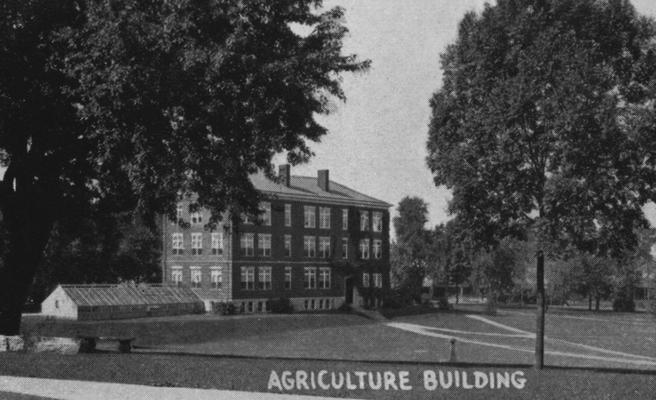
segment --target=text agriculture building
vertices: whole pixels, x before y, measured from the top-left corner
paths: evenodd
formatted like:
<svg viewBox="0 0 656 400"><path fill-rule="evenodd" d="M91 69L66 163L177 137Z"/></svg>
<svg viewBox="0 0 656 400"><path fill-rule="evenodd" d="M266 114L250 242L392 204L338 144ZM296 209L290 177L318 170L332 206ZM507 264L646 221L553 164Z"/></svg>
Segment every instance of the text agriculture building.
<svg viewBox="0 0 656 400"><path fill-rule="evenodd" d="M212 302L233 302L247 312L268 312L271 299L288 298L296 311L338 308L345 302L374 307L381 303L384 288L389 287L389 204L329 180L329 170L320 170L317 177L290 176L290 166L283 164L280 168L280 183L273 182L260 174L251 177L253 184L268 199L260 205L263 212L261 223L256 224L246 220L223 221L214 231L208 231L205 227L210 215L205 211L190 213L188 200L178 204L177 214L178 220L190 222L187 229L176 221L163 220L164 249L163 254L163 282L192 287L195 293L208 304Z"/></svg>

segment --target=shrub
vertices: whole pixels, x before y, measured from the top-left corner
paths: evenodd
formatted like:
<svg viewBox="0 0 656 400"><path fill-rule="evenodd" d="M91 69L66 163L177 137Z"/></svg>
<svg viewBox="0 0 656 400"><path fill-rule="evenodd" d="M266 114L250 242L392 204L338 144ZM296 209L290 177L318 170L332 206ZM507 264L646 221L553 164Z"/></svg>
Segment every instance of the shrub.
<svg viewBox="0 0 656 400"><path fill-rule="evenodd" d="M291 299L284 297L280 297L282 298L269 299L270 309L272 313L282 314L286 314L291 313L294 311L293 305L290 300Z"/></svg>
<svg viewBox="0 0 656 400"><path fill-rule="evenodd" d="M448 298L444 296L445 297L440 297L438 300L438 309L441 310L450 310L452 307L450 303L448 302Z"/></svg>
<svg viewBox="0 0 656 400"><path fill-rule="evenodd" d="M215 302L217 303L213 303L213 311L221 315L235 315L237 312L237 308L234 303L230 302Z"/></svg>
<svg viewBox="0 0 656 400"><path fill-rule="evenodd" d="M619 291L615 297L612 306L614 311L621 312L635 312L635 303L632 297L627 295L626 291Z"/></svg>

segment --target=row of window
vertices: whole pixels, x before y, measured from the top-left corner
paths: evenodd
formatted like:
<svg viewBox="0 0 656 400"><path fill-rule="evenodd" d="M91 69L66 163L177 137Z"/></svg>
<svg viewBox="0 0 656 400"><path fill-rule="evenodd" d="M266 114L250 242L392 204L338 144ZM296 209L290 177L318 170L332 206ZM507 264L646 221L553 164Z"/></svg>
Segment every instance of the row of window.
<svg viewBox="0 0 656 400"><path fill-rule="evenodd" d="M304 206L304 228L316 228L317 217L317 206ZM319 207L319 229L331 229L331 207ZM260 217L262 225L271 226L271 202L263 202L260 206L262 213ZM375 232L382 232L383 226L383 213L378 211L373 211L371 214L373 223L371 229ZM367 231L370 229L369 218L370 212L366 210L360 210L360 231ZM287 203L284 206L284 225L287 227L292 227L291 204ZM202 224L203 221L201 212L194 212L190 214L190 219L192 224ZM348 209L341 209L342 215L342 230L348 230ZM177 217L179 221L182 217L183 205L178 203L177 210ZM246 216L242 216L242 222L247 223L253 222Z"/></svg>
<svg viewBox="0 0 656 400"><path fill-rule="evenodd" d="M320 298L316 299L304 299L304 310L329 310L335 308L335 300L330 298ZM258 312L271 312L271 305L269 301L265 300L263 301L247 301L241 302L240 306L243 312L249 313Z"/></svg>
<svg viewBox="0 0 656 400"><path fill-rule="evenodd" d="M256 267L243 266L240 271L240 288L243 290L272 290L272 267L268 266ZM332 276L330 267L304 267L304 289L330 289ZM210 287L214 289L221 289L223 285L223 267L217 266L215 267L210 267ZM203 279L201 267L194 266L190 267L191 286L195 288L202 287ZM172 268L171 273L171 281L179 286L183 281L183 274L182 267L177 266ZM286 266L284 270L284 289L292 289L292 267ZM257 282L255 279L257 274Z"/></svg>
<svg viewBox="0 0 656 400"><path fill-rule="evenodd" d="M210 267L210 287L213 289L221 289L223 286L223 267L219 266ZM202 272L201 267L194 266L190 267L191 283L191 287L198 288L202 287ZM171 274L171 281L177 285L180 285L183 281L183 276L182 267L172 267Z"/></svg>
<svg viewBox="0 0 656 400"><path fill-rule="evenodd" d="M362 286L365 287L371 287L382 288L383 284L382 273L363 273L362 276ZM373 277L373 286L371 280Z"/></svg>
<svg viewBox="0 0 656 400"><path fill-rule="evenodd" d="M245 290L270 290L272 287L272 280L271 267L255 267L243 266L240 271L240 289ZM331 289L331 269L328 267L304 267L304 289ZM284 289L292 289L292 267L288 266L284 270ZM255 280L256 270L258 279L256 284Z"/></svg>
<svg viewBox="0 0 656 400"><path fill-rule="evenodd" d="M212 255L222 255L224 250L224 237L223 232L211 232L211 239L210 250ZM196 255L201 255L203 252L203 232L193 232L191 235L191 254ZM172 234L172 253L179 255L184 253L184 240L183 233L177 232Z"/></svg>
<svg viewBox="0 0 656 400"><path fill-rule="evenodd" d="M257 253L258 256L271 256L271 234L242 233L240 237L240 256L255 256L255 241L256 235L258 244ZM330 258L332 255L332 245L330 237L303 236L303 253L306 258ZM369 259L373 252L373 258L378 259L382 258L382 240L378 239L371 241L368 239L361 239L359 243L359 254L361 259ZM292 257L292 235L284 235L284 257ZM347 237L342 237L342 258L348 259L349 241ZM318 244L318 253L317 250L317 242Z"/></svg>

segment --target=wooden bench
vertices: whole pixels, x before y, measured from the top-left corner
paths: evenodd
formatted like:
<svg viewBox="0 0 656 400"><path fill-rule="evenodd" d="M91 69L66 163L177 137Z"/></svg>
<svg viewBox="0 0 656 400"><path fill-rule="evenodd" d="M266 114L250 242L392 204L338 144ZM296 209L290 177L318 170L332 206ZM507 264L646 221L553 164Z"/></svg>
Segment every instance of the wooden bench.
<svg viewBox="0 0 656 400"><path fill-rule="evenodd" d="M118 351L122 353L130 353L132 346L132 342L136 339L133 337L125 337L103 336L87 336L81 335L77 337L80 341L79 353L90 353L95 351L97 342L101 341L110 342L118 342Z"/></svg>

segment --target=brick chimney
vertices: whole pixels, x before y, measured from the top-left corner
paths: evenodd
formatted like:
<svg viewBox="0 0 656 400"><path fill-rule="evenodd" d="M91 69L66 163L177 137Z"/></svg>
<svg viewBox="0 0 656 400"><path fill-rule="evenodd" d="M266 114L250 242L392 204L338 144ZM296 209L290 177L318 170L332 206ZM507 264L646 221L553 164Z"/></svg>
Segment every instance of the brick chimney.
<svg viewBox="0 0 656 400"><path fill-rule="evenodd" d="M279 165L279 173L278 175L282 184L288 187L290 186L291 182L291 169L289 164L283 164Z"/></svg>
<svg viewBox="0 0 656 400"><path fill-rule="evenodd" d="M325 191L329 191L330 190L329 183L329 170L318 170L318 185L321 189Z"/></svg>

